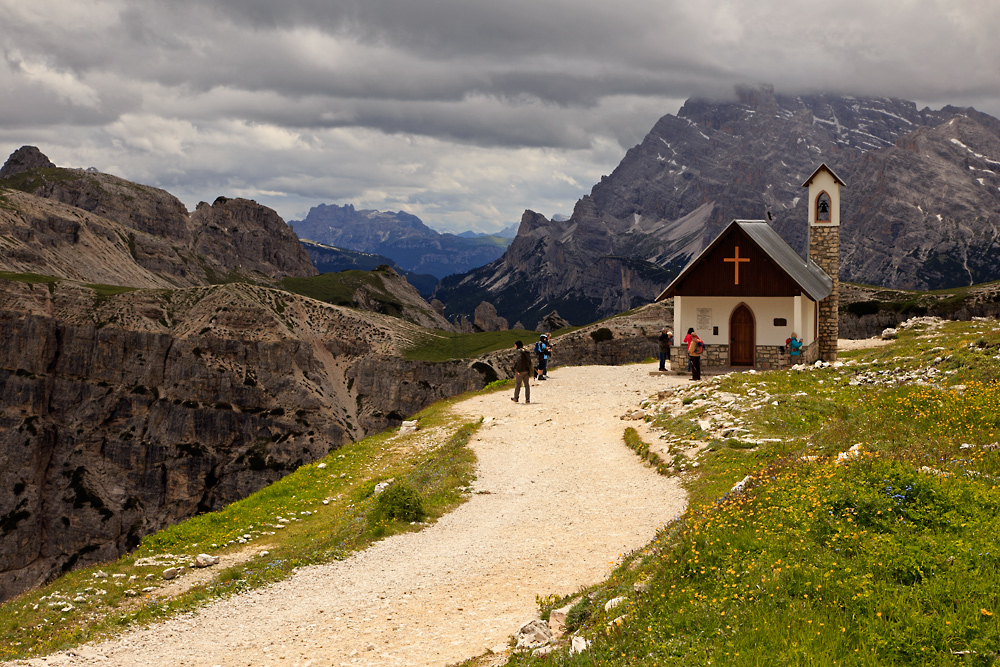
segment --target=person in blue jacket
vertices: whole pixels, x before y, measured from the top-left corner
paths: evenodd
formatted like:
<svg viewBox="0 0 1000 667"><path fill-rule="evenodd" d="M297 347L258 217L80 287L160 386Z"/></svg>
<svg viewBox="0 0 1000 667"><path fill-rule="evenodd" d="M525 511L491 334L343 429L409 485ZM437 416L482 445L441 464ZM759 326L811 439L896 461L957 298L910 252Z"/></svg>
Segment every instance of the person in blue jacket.
<svg viewBox="0 0 1000 667"><path fill-rule="evenodd" d="M786 342L789 349L790 360L793 365L801 361L801 352L802 342L797 337L796 333L794 331Z"/></svg>
<svg viewBox="0 0 1000 667"><path fill-rule="evenodd" d="M540 334L540 340L534 345L534 350L537 362L536 367L536 371L537 375L536 380L547 380L547 362L549 358L550 351L549 346L549 338L548 334Z"/></svg>

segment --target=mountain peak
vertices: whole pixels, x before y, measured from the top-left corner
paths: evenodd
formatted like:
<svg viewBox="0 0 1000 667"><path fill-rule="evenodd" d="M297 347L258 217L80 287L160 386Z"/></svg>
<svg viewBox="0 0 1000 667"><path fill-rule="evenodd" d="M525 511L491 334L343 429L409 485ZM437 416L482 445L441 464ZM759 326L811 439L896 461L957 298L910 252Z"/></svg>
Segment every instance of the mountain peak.
<svg viewBox="0 0 1000 667"><path fill-rule="evenodd" d="M9 178L32 169L41 168L52 168L56 167L37 147L25 145L13 152L0 170L0 179Z"/></svg>
<svg viewBox="0 0 1000 667"><path fill-rule="evenodd" d="M519 235L503 258L484 268L444 281L435 296L446 304L447 313L467 312L481 301L490 301L508 321L525 321L556 308L574 325L592 321L653 300L657 283L665 284L733 219L767 218L779 234L801 253L807 241L806 204L800 183L824 161L852 186L843 201L840 276L842 280L904 289L938 289L997 280L1000 249L1000 120L967 108L920 109L911 101L885 97L842 96L833 94L783 95L766 85L743 87L725 101L691 98L676 115L663 115L641 143L629 149L619 165L578 202L569 221L548 220L526 210Z"/></svg>

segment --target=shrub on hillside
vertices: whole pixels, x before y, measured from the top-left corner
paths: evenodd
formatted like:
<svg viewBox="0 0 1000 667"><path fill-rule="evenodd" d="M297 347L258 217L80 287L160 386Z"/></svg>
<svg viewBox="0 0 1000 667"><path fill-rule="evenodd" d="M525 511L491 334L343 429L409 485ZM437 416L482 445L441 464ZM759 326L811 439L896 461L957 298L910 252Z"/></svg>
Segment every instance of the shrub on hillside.
<svg viewBox="0 0 1000 667"><path fill-rule="evenodd" d="M613 332L609 329L605 327L602 327L590 332L590 335L595 342L596 343L600 343L612 340L614 336Z"/></svg>
<svg viewBox="0 0 1000 667"><path fill-rule="evenodd" d="M422 520L426 515L420 495L411 486L401 483L394 483L374 499L372 508L368 516L368 522L371 527L383 526L394 520L409 522Z"/></svg>

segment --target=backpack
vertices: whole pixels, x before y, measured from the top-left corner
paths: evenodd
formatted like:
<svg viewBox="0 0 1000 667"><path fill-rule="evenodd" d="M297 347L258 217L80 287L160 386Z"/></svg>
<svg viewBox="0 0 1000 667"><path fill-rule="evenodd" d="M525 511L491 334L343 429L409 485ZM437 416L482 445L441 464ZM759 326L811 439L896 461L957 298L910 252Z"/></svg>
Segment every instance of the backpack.
<svg viewBox="0 0 1000 667"><path fill-rule="evenodd" d="M700 355L704 350L704 344L700 339L692 338L688 345L688 354L694 356Z"/></svg>

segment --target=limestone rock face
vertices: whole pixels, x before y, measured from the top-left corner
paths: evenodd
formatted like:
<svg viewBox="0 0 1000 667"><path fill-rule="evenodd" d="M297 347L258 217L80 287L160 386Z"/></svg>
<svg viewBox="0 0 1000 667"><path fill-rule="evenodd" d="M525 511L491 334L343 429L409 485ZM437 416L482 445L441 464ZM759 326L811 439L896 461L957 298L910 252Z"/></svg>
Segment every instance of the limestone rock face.
<svg viewBox="0 0 1000 667"><path fill-rule="evenodd" d="M143 536L200 512L217 509L352 440L397 424L434 400L485 385L485 364L411 362L394 355L422 330L398 318L334 306L260 286L232 284L176 290L145 290L103 297L86 288L0 281L0 329L6 338L0 352L0 487L11 491L0 496L0 599L5 599L70 568L114 558L137 545Z"/></svg>
<svg viewBox="0 0 1000 667"><path fill-rule="evenodd" d="M497 315L496 308L491 304L484 301L477 306L474 313L474 324L477 329L481 331L500 331L509 329L507 320Z"/></svg>
<svg viewBox="0 0 1000 667"><path fill-rule="evenodd" d="M225 270L238 273L251 272L277 278L288 276L311 276L317 273L294 233L273 210L246 199L231 199L220 197L211 206L203 201L189 217L193 238L193 248L196 253L214 258Z"/></svg>
<svg viewBox="0 0 1000 667"><path fill-rule="evenodd" d="M56 166L35 146L23 146L10 155L7 161L0 170L0 179L8 178L29 170L39 168L51 168Z"/></svg>
<svg viewBox="0 0 1000 667"><path fill-rule="evenodd" d="M352 307L330 304L271 287L284 277L309 278L316 273L299 241L274 211L248 200L219 198L190 212L170 193L101 173L52 167L36 150L23 149L10 160L0 190L0 271L50 275L52 283L0 279L0 457L0 532L0 601L74 567L111 559L135 547L143 536L201 512L219 509L344 444L397 424L435 400L481 386L497 377L487 362L422 363L402 360L398 355L429 328L450 328L446 320L391 268L351 272L354 284L325 285Z"/></svg>
<svg viewBox="0 0 1000 667"><path fill-rule="evenodd" d="M662 117L640 144L628 150L618 167L579 201L568 221L548 220L531 210L524 213L517 237L502 258L469 273L445 278L434 295L446 304L446 314L469 313L481 300L493 303L503 318L532 322L555 308L573 325L590 322L648 302L733 219L767 219L792 246L804 254L807 230L804 180L824 161L846 182L841 205L840 280L907 289L934 289L1000 279L1000 131L1000 120L967 108L919 109L911 102L897 99L842 97L832 95L784 96L767 86L740 89L727 101L688 100L677 114Z"/></svg>
<svg viewBox="0 0 1000 667"><path fill-rule="evenodd" d="M554 310L545 316L536 325L535 330L549 333L570 326L570 323L559 315L557 311Z"/></svg>

